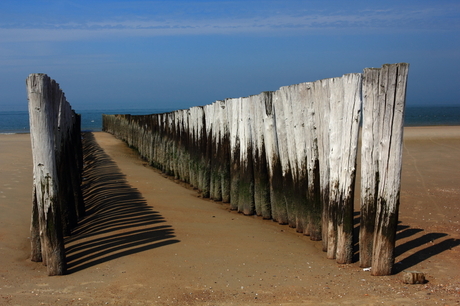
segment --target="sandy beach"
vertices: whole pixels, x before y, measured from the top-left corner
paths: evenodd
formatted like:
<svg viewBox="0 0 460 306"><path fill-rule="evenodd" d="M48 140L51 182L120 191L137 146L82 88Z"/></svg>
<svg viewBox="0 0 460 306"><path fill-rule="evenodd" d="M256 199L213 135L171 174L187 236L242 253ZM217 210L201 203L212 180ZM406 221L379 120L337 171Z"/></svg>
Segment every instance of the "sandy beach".
<svg viewBox="0 0 460 306"><path fill-rule="evenodd" d="M397 238L395 275L374 277L359 267L357 262L349 265L338 265L321 251L321 242L313 242L293 229L267 220L230 211L228 205L200 198L196 191L167 177L150 167L123 143L107 133L99 132L87 135L85 151L91 153L86 159L83 188L87 209L87 216L66 240L68 275L48 278L44 265L29 261L29 235L32 181L32 158L29 134L0 135L0 305L280 305L460 305L460 126L450 127L405 127L401 205ZM426 284L408 285L401 282L403 270L424 272L427 280ZM354 208L359 211L359 200Z"/></svg>

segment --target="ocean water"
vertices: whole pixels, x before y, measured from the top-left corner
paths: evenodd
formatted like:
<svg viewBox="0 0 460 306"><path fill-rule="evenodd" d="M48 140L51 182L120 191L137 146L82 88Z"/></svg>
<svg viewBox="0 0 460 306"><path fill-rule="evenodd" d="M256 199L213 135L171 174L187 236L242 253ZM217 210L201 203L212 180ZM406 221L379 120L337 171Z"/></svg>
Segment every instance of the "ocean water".
<svg viewBox="0 0 460 306"><path fill-rule="evenodd" d="M460 125L460 106L445 106L441 107L406 107L405 114L404 122L404 126L447 126Z"/></svg>
<svg viewBox="0 0 460 306"><path fill-rule="evenodd" d="M161 109L117 109L115 110L87 110L75 111L81 115L81 127L82 131L102 131L102 114L125 114L140 115L160 113L168 112L173 110ZM0 111L0 134L30 133L29 124L29 118L28 111Z"/></svg>
<svg viewBox="0 0 460 306"><path fill-rule="evenodd" d="M440 107L421 107L407 106L405 114L405 126L435 126L460 125L460 106ZM119 109L115 110L88 110L76 111L82 115L82 131L102 131L102 114L123 114L142 115L168 112L173 110L163 109ZM4 134L9 133L29 133L29 119L27 111L0 111L0 133Z"/></svg>

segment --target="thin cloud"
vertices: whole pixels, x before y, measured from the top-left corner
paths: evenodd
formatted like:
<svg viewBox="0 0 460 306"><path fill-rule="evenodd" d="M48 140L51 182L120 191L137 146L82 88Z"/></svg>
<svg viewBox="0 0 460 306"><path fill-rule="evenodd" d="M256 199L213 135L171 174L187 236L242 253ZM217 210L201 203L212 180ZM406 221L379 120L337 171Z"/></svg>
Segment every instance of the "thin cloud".
<svg viewBox="0 0 460 306"><path fill-rule="evenodd" d="M370 33L375 30L386 31L402 31L451 30L460 28L459 14L460 6L427 8L374 9L350 10L345 9L330 11L310 9L296 10L296 7L289 7L282 10L268 9L257 11L253 8L236 12L234 7L230 6L230 13L224 14L225 9L200 5L201 10L191 5L178 11L169 11L164 8L159 10L165 14L154 14L148 11L144 14L137 12L131 13L126 16L117 15L118 11L110 12L113 16L102 20L94 16L86 16L87 20L73 20L64 22L54 21L18 22L14 23L8 22L0 23L0 41L6 42L23 41L60 41L143 36L189 35L258 33L269 34L306 34L318 31L322 34L353 33Z"/></svg>

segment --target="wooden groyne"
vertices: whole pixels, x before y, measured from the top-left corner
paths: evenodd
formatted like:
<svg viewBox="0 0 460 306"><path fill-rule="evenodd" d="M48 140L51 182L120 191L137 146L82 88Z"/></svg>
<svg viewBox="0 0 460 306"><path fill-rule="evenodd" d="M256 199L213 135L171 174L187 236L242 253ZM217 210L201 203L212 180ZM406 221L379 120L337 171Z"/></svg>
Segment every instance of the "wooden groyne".
<svg viewBox="0 0 460 306"><path fill-rule="evenodd" d="M249 97L228 99L207 105L167 113L141 116L121 115L103 115L103 130L113 134L135 149L152 165L200 190L204 197L230 203L231 208L247 215L257 215L292 227L314 240L321 240L328 258L334 258L339 263L351 263L353 253L353 211L359 129L362 115L363 119L362 155L363 171L361 202L361 267L372 267L372 275L390 275L394 260L394 239L396 231L401 169L402 131L408 64L402 63L383 66L377 69L365 69L363 73L355 73L333 78L283 87L274 92L266 92Z"/></svg>
<svg viewBox="0 0 460 306"><path fill-rule="evenodd" d="M29 103L30 132L33 157L33 203L31 227L31 261L42 261L47 267L48 275L63 275L66 270L66 263L63 237L70 234L72 228L76 226L78 220L83 217L85 211L80 187L81 181L81 172L83 164L81 145L80 116L73 111L64 94L57 83L44 74L31 74L26 81Z"/></svg>

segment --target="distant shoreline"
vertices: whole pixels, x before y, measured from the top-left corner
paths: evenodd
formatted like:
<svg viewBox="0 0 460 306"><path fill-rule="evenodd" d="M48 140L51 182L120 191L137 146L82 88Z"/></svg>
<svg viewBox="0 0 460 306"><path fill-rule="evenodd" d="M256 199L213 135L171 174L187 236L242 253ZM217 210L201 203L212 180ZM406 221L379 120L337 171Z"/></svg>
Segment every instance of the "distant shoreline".
<svg viewBox="0 0 460 306"><path fill-rule="evenodd" d="M460 106L438 106L434 107L424 106L406 106L404 127L440 126L460 126ZM97 132L102 131L102 114L120 114L143 115L170 112L175 110L157 109L118 109L114 110L86 110L76 111L82 116L82 122L81 126L83 131L92 131ZM29 133L29 120L27 111L0 111L0 134L8 134L12 133L16 134Z"/></svg>

